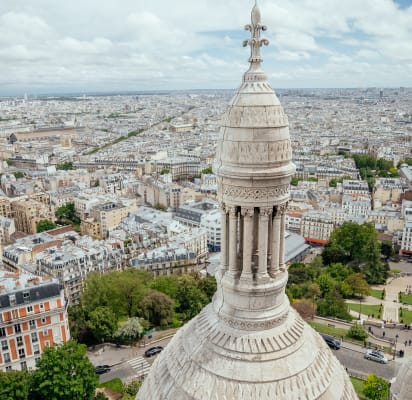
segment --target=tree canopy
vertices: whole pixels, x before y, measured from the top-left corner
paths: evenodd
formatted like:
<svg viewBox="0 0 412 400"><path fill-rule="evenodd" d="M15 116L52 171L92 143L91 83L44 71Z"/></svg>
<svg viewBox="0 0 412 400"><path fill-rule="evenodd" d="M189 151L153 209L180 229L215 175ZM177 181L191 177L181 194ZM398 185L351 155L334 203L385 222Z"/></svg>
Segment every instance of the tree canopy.
<svg viewBox="0 0 412 400"><path fill-rule="evenodd" d="M43 220L40 220L36 225L36 229L37 233L38 233L56 228L56 224L51 221L47 219Z"/></svg>
<svg viewBox="0 0 412 400"><path fill-rule="evenodd" d="M364 384L363 389L363 393L368 399L375 400L384 400L388 399L389 393L389 386L387 382L383 379L373 374L369 374Z"/></svg>
<svg viewBox="0 0 412 400"><path fill-rule="evenodd" d="M341 263L348 264L353 268L354 272L362 272L369 284L383 283L387 276L387 270L381 260L381 253L380 245L378 241L378 234L373 225L369 223L365 223L361 225L351 222L346 221L339 227L332 232L329 242L322 254L324 264Z"/></svg>
<svg viewBox="0 0 412 400"><path fill-rule="evenodd" d="M76 215L74 203L69 202L60 207L55 211L55 215L57 219L60 224L79 224L80 222L80 218Z"/></svg>
<svg viewBox="0 0 412 400"><path fill-rule="evenodd" d="M26 371L10 371L6 372L0 371L0 399L5 400L28 400L29 393L30 389L30 374Z"/></svg>
<svg viewBox="0 0 412 400"><path fill-rule="evenodd" d="M86 355L86 346L79 344L74 341L70 341L64 344L45 349L38 364L38 368L32 373L31 386L32 391L30 399L37 400L54 400L93 399L98 380L93 367Z"/></svg>
<svg viewBox="0 0 412 400"><path fill-rule="evenodd" d="M182 321L186 321L199 313L202 308L210 302L216 290L216 279L210 275L205 277L196 273L184 275L172 275L153 278L149 272L142 270L131 268L123 271L118 271L106 274L90 273L87 277L84 289L81 296L80 305L69 308L69 319L72 336L89 344L111 338L118 342L120 333L116 331L114 322L111 316L115 315L117 320L125 318L140 318L139 322L146 328L152 326L178 326Z"/></svg>

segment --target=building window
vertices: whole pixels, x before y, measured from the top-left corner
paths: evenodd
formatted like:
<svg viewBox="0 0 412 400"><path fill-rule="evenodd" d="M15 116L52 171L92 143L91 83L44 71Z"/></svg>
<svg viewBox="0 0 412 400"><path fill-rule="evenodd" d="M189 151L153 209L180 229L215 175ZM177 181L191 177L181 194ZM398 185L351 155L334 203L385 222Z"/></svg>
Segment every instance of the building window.
<svg viewBox="0 0 412 400"><path fill-rule="evenodd" d="M6 332L5 328L0 328L0 337L2 337L6 336Z"/></svg>
<svg viewBox="0 0 412 400"><path fill-rule="evenodd" d="M18 311L17 309L13 309L11 312L12 314L12 318L14 319L18 319L19 317Z"/></svg>
<svg viewBox="0 0 412 400"><path fill-rule="evenodd" d="M8 353L3 353L4 362L7 363L11 361L10 356L10 354Z"/></svg>
<svg viewBox="0 0 412 400"><path fill-rule="evenodd" d="M23 347L22 349L20 349L18 350L19 356L19 358L25 358L25 351Z"/></svg>
<svg viewBox="0 0 412 400"><path fill-rule="evenodd" d="M39 344L34 344L33 346L33 350L34 354L40 354L40 349Z"/></svg>
<svg viewBox="0 0 412 400"><path fill-rule="evenodd" d="M42 303L40 303L39 308L40 306L40 310L44 310L44 304Z"/></svg>
<svg viewBox="0 0 412 400"><path fill-rule="evenodd" d="M49 341L45 341L45 347L50 347L50 342Z"/></svg>
<svg viewBox="0 0 412 400"><path fill-rule="evenodd" d="M9 299L10 305L15 305L16 303L16 298L14 294L10 294L12 295L9 295Z"/></svg>
<svg viewBox="0 0 412 400"><path fill-rule="evenodd" d="M12 366L6 366L5 370L6 372L11 371L12 371Z"/></svg>
<svg viewBox="0 0 412 400"><path fill-rule="evenodd" d="M39 363L41 358L40 357L36 357L38 358L35 358L35 363L36 367L37 367Z"/></svg>
<svg viewBox="0 0 412 400"><path fill-rule="evenodd" d="M23 340L22 336L17 336L16 338L17 346L22 346L23 344Z"/></svg>
<svg viewBox="0 0 412 400"><path fill-rule="evenodd" d="M34 343L38 341L38 337L36 332L32 332L31 335L32 342Z"/></svg>
<svg viewBox="0 0 412 400"><path fill-rule="evenodd" d="M7 340L3 340L2 342L1 340L1 344L2 350L8 350L8 344Z"/></svg>
<svg viewBox="0 0 412 400"><path fill-rule="evenodd" d="M20 333L21 331L21 325L19 324L15 324L14 327L15 333Z"/></svg>
<svg viewBox="0 0 412 400"><path fill-rule="evenodd" d="M30 292L23 292L23 298L24 302L29 302L30 300Z"/></svg>
<svg viewBox="0 0 412 400"><path fill-rule="evenodd" d="M33 313L34 312L33 307L34 306L27 306L26 310L27 308L27 313Z"/></svg>
<svg viewBox="0 0 412 400"><path fill-rule="evenodd" d="M48 330L46 329L44 330L43 331L43 336L48 336Z"/></svg>
<svg viewBox="0 0 412 400"><path fill-rule="evenodd" d="M30 329L35 329L36 325L35 320L31 320L30 319L29 324Z"/></svg>
<svg viewBox="0 0 412 400"><path fill-rule="evenodd" d="M27 365L26 361L24 361L20 363L21 369L22 370L27 370Z"/></svg>

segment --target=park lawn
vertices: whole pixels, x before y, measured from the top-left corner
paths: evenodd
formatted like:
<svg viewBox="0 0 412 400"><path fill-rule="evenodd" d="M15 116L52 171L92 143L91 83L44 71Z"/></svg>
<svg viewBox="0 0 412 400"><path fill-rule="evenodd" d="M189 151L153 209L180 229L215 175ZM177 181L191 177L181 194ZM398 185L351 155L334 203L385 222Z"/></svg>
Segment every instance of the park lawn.
<svg viewBox="0 0 412 400"><path fill-rule="evenodd" d="M371 288L370 293L371 296L380 300L382 299L383 290L373 289L372 290Z"/></svg>
<svg viewBox="0 0 412 400"><path fill-rule="evenodd" d="M366 398L363 394L363 390L364 380L358 379L360 378L350 377L350 379L358 396L360 400L366 400Z"/></svg>
<svg viewBox="0 0 412 400"><path fill-rule="evenodd" d="M409 305L412 305L412 295L410 295L402 293L401 296L401 301L399 302L404 303L405 303Z"/></svg>
<svg viewBox="0 0 412 400"><path fill-rule="evenodd" d="M370 305L362 304L360 308L360 305L356 303L347 303L347 305L349 309L359 313L360 310L362 314L372 316L373 314L375 318L379 318L378 316L380 313L379 308L380 310L380 305Z"/></svg>
<svg viewBox="0 0 412 400"><path fill-rule="evenodd" d="M329 325L316 322L309 321L308 324L318 332L339 338L344 337L346 337L348 330L343 328L337 328L330 326Z"/></svg>
<svg viewBox="0 0 412 400"><path fill-rule="evenodd" d="M100 388L105 388L110 389L120 394L123 394L124 392L124 386L120 378L115 378L113 379L108 381L100 384L97 386Z"/></svg>
<svg viewBox="0 0 412 400"><path fill-rule="evenodd" d="M399 320L403 322L401 323L407 324L411 324L412 322L412 311L407 310L403 309L402 312L402 316L399 315Z"/></svg>

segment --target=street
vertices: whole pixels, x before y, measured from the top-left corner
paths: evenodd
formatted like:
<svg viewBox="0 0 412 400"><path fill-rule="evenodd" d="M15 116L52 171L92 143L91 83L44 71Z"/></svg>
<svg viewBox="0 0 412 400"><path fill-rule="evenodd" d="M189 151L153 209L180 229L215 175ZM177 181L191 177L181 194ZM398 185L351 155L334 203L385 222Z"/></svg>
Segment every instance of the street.
<svg viewBox="0 0 412 400"><path fill-rule="evenodd" d="M363 375L374 374L383 378L389 381L391 379L396 376L401 364L402 359L393 361L391 358L387 364L381 364L377 362L365 359L364 356L366 349L359 347L359 351L343 347L338 350L332 350L334 354L342 364L342 365L348 369L348 373Z"/></svg>

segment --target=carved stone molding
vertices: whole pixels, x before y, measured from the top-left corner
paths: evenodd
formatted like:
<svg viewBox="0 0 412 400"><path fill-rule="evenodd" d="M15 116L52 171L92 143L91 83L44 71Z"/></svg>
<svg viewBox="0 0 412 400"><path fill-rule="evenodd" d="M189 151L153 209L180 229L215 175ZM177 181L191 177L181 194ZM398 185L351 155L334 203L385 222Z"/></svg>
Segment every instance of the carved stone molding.
<svg viewBox="0 0 412 400"><path fill-rule="evenodd" d="M273 208L271 207L261 207L260 210L260 215L263 217L268 217L272 214Z"/></svg>
<svg viewBox="0 0 412 400"><path fill-rule="evenodd" d="M247 208L243 207L242 206L241 211L242 216L249 218L253 217L254 215L254 208Z"/></svg>
<svg viewBox="0 0 412 400"><path fill-rule="evenodd" d="M259 200L266 199L269 197L282 197L288 194L290 186L289 184L280 185L275 187L263 188L251 188L239 187L225 184L223 188L223 196L233 198L244 200Z"/></svg>
<svg viewBox="0 0 412 400"><path fill-rule="evenodd" d="M235 217L237 216L238 208L239 207L233 206L227 206L227 212L229 212L229 216L231 217Z"/></svg>
<svg viewBox="0 0 412 400"><path fill-rule="evenodd" d="M232 318L220 316L219 318L227 325L233 328L238 328L238 329L255 331L258 330L265 330L273 328L281 324L287 317L287 313L276 319L271 319L263 321L258 322L254 322L242 320L239 320Z"/></svg>

